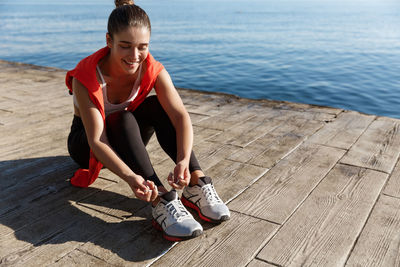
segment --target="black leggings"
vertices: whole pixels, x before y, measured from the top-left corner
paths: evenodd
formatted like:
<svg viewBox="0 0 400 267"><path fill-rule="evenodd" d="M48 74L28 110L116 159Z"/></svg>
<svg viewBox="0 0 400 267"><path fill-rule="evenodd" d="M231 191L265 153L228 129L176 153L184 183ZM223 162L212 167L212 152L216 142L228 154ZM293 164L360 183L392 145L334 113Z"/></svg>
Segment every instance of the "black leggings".
<svg viewBox="0 0 400 267"><path fill-rule="evenodd" d="M140 175L145 179L153 181L157 186L161 186L162 184L155 172L150 161L148 154L145 147L155 131L157 139L163 149L175 163L177 155L176 134L175 130L168 116L160 104L156 96L149 96L134 112L126 111L121 111L110 114L106 118L106 131L109 142L114 150L126 164L130 167L133 172ZM80 117L74 116L68 140L68 151L73 160L82 168L88 168L90 149L82 121ZM189 168L190 172L201 169L197 160L193 152L190 157Z"/></svg>

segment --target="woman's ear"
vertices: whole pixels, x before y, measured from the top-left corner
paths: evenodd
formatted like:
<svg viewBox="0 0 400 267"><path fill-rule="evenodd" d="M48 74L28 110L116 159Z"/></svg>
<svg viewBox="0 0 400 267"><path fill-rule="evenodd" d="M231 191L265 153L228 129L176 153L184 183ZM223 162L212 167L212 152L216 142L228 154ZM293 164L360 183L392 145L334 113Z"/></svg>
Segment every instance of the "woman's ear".
<svg viewBox="0 0 400 267"><path fill-rule="evenodd" d="M106 33L106 40L107 46L111 49L113 45L113 40L109 33Z"/></svg>

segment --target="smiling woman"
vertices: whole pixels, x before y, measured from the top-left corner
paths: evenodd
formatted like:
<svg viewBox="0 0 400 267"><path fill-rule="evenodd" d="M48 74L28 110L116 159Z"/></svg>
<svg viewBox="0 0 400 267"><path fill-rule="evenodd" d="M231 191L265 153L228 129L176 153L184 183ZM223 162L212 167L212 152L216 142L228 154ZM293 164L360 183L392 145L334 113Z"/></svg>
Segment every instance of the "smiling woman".
<svg viewBox="0 0 400 267"><path fill-rule="evenodd" d="M79 62L76 68L67 73L66 84L73 96L74 110L74 117L68 141L68 149L71 156L81 167L70 180L73 185L85 188L95 181L103 165L127 182L138 199L153 203L153 226L163 231L165 239L177 241L199 236L202 232L202 227L186 209L184 205L195 209L203 220L219 223L230 218L229 210L216 193L210 177L205 176L192 150L193 140L193 131L189 115L168 74L162 64L154 59L149 51L151 28L150 21L145 11L130 1L116 1L116 7L110 15L106 37L107 46ZM154 132L161 146L176 164L173 172L168 178L168 182L174 189L170 192L164 187L154 170L145 147ZM183 189L182 203L175 189ZM157 96L147 97L154 86Z"/></svg>

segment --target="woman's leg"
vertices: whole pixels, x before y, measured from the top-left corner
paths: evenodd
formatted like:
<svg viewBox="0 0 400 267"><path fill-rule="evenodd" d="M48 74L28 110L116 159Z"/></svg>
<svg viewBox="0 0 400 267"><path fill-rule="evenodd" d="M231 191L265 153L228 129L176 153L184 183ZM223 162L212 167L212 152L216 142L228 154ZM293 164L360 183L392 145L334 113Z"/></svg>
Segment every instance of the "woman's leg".
<svg viewBox="0 0 400 267"><path fill-rule="evenodd" d="M177 151L176 136L175 129L170 120L167 114L162 107L159 102L156 96L149 96L133 113L137 120L140 127L148 128L150 127L155 130L158 141L163 149L176 164ZM202 174L201 168L196 158L194 153L192 151L189 163L189 169L192 175L200 173Z"/></svg>
<svg viewBox="0 0 400 267"><path fill-rule="evenodd" d="M159 142L164 151L176 162L177 147L176 146L176 135L175 130L167 115L159 103L156 96L151 96L146 99L132 114L126 111L114 113L108 116L106 121L107 129L107 134L110 144L115 150L126 164L135 172L147 179L152 181L158 186L162 187L162 183L157 176L152 166L147 152L145 148L155 130ZM80 117L75 116L71 128L71 132L68 138L68 149L70 154L74 161L78 163L81 168L88 168L90 148L88 144L83 124ZM189 168L191 173L191 184L196 184L198 178L204 176L199 164L193 152L192 152L189 164Z"/></svg>
<svg viewBox="0 0 400 267"><path fill-rule="evenodd" d="M110 114L106 119L106 126L107 136L110 144L125 163L136 173L142 176L144 179L153 181L157 187L163 186L161 182L154 171L147 152L145 146L149 140L152 134L152 130L147 127L139 127L138 123L134 115L128 111L121 111Z"/></svg>
<svg viewBox="0 0 400 267"><path fill-rule="evenodd" d="M69 134L67 143L68 145L68 150L71 157L81 168L87 169L89 164L90 150L85 131L84 126L80 117L74 116L71 128L70 134Z"/></svg>

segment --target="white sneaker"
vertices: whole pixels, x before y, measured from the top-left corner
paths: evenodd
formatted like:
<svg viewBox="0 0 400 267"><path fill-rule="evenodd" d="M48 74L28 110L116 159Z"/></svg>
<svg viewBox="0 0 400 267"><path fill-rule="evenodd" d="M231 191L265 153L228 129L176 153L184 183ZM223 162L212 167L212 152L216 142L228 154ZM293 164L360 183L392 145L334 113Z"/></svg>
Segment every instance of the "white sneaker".
<svg viewBox="0 0 400 267"><path fill-rule="evenodd" d="M180 200L176 191L174 190L164 194L160 198L160 202L156 206L152 208L153 222L153 226L157 229L163 232L163 237L168 240L174 242L188 239L196 237L202 234L203 230L202 226L198 223L182 204Z"/></svg>
<svg viewBox="0 0 400 267"><path fill-rule="evenodd" d="M228 208L220 198L215 190L210 177L206 176L200 178L197 185L189 186L185 187L183 191L182 198L182 203L186 206L191 208L197 211L201 219L209 222L218 223L225 221L230 219L230 212Z"/></svg>

